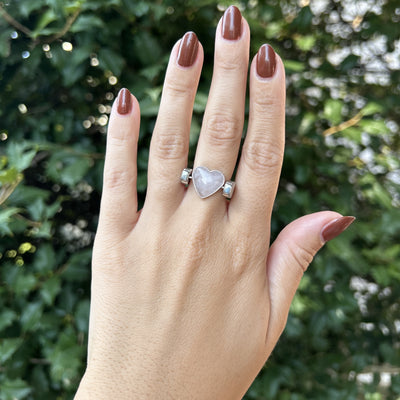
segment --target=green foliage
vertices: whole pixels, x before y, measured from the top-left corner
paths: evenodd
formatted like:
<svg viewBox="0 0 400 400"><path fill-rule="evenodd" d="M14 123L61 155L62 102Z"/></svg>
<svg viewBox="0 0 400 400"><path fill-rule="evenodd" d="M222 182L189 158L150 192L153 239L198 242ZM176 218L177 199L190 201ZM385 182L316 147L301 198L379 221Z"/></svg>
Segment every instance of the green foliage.
<svg viewBox="0 0 400 400"><path fill-rule="evenodd" d="M84 369L88 328L91 247L97 222L107 121L113 99L122 85L127 87L140 99L142 116L138 161L138 183L140 202L144 201L149 142L158 108L165 69L172 46L188 29L197 33L205 49L205 64L194 111L189 154L193 157L212 73L214 29L227 2L204 1L56 0L23 0L0 3L0 261L0 399L71 399ZM266 366L246 395L246 399L298 400L303 399L394 399L400 396L399 368L400 274L400 179L399 90L398 5L394 0L373 3L359 0L359 7L350 7L348 1L313 2L285 0L237 2L252 29L251 57L263 42L271 43L284 60L288 80L287 143L283 171L272 227L274 237L284 225L303 214L328 208L359 219L346 233L328 244L307 271L294 302L285 333ZM391 386L380 385L380 375L385 372L391 374Z"/></svg>

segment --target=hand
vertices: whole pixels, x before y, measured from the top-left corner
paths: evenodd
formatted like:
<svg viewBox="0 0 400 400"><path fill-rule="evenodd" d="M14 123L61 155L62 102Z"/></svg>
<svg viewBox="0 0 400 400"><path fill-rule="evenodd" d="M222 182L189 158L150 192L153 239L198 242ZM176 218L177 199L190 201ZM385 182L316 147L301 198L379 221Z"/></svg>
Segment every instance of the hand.
<svg viewBox="0 0 400 400"><path fill-rule="evenodd" d="M218 192L205 199L199 198L191 182L187 189L178 181L182 171L187 165L190 124L193 104L203 60L203 50L194 33L187 33L173 48L166 76L160 109L151 143L146 201L142 210L137 211L136 160L140 113L137 100L125 89L120 92L112 111L109 127L100 220L94 248L88 367L77 394L76 399L241 399L269 356L284 328L290 304L302 275L315 254L324 243L344 230L354 219L332 212L323 212L303 217L288 225L270 248L270 219L279 179L284 147L285 77L282 59L267 45L263 45L253 60L250 70L250 111L248 128L236 175L237 190L229 202ZM229 7L217 27L213 78L194 164L220 170L229 181L236 165L243 127L250 33L249 26L235 7Z"/></svg>

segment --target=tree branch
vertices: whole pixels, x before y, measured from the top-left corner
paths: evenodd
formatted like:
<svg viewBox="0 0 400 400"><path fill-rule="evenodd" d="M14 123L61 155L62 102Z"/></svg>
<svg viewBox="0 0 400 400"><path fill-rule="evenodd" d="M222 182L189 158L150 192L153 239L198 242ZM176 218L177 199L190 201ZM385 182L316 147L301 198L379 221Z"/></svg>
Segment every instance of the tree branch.
<svg viewBox="0 0 400 400"><path fill-rule="evenodd" d="M347 121L344 121L344 122L325 130L323 133L324 136L329 136L336 133L344 130L350 127L355 125L361 120L363 116L362 112L359 112L353 117Z"/></svg>
<svg viewBox="0 0 400 400"><path fill-rule="evenodd" d="M20 23L16 20L5 10L3 5L1 3L0 6L0 15L12 26L23 33L28 36L31 36L32 32L31 30Z"/></svg>
<svg viewBox="0 0 400 400"><path fill-rule="evenodd" d="M31 37L33 33L30 29L23 25L12 17L5 9L3 5L0 2L0 15L12 26L26 35ZM46 41L46 43L50 43L55 41L59 39L66 34L79 15L81 11L78 9L68 18L64 26L60 31L49 37Z"/></svg>
<svg viewBox="0 0 400 400"><path fill-rule="evenodd" d="M75 11L73 15L72 15L67 19L66 23L62 29L58 32L49 38L46 42L49 43L53 42L59 39L66 34L79 15L80 13L80 9L79 9Z"/></svg>

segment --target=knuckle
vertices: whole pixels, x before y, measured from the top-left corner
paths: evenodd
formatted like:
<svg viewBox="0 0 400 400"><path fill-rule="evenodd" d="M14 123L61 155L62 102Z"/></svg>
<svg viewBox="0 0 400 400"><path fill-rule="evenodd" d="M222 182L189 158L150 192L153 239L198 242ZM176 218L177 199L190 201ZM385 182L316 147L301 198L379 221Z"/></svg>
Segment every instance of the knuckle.
<svg viewBox="0 0 400 400"><path fill-rule="evenodd" d="M210 242L211 230L209 222L204 219L204 220L193 224L190 230L190 236L191 240L186 243L184 249L184 258L188 261L187 265L192 265L195 269L199 267L203 259L206 255L205 250Z"/></svg>
<svg viewBox="0 0 400 400"><path fill-rule="evenodd" d="M259 84L253 84L251 88L251 98L250 107L252 107L264 114L265 114L266 109L270 110L271 108L274 112L274 114L272 112L268 114L271 115L278 115L282 117L284 116L285 108L285 86L278 88L273 89L268 83L267 85L258 83Z"/></svg>
<svg viewBox="0 0 400 400"><path fill-rule="evenodd" d="M271 95L266 94L258 96L253 100L252 108L253 106L255 111L255 112L260 115L265 114L265 110L269 110L270 115L277 115L280 108L280 106L277 102L276 97L275 97Z"/></svg>
<svg viewBox="0 0 400 400"><path fill-rule="evenodd" d="M239 276L243 274L244 272L248 270L248 266L252 258L250 248L242 243L238 243L233 250L232 255L232 267L235 274L235 275Z"/></svg>
<svg viewBox="0 0 400 400"><path fill-rule="evenodd" d="M193 90L193 81L187 82L184 80L173 79L169 78L164 87L165 93L167 93L169 97L178 98L185 98L192 95Z"/></svg>
<svg viewBox="0 0 400 400"><path fill-rule="evenodd" d="M115 236L108 234L108 226L102 226L103 233L100 239L97 234L95 241L93 255L93 264L95 267L96 273L102 273L102 279L104 279L111 284L118 284L123 279L129 269L130 263L133 260L128 260L120 255L122 254L126 254L126 249L121 248L121 242L120 238L116 239Z"/></svg>
<svg viewBox="0 0 400 400"><path fill-rule="evenodd" d="M284 106L284 102L282 97L276 95L276 92L269 90L262 86L255 88L253 93L250 105L252 107L261 114L265 114L266 109L270 110L269 111L268 115L279 116L283 116L285 111Z"/></svg>
<svg viewBox="0 0 400 400"><path fill-rule="evenodd" d="M312 261L314 257L314 252L305 246L300 244L298 244L294 246L288 246L288 251L291 259L293 263L299 267L300 267L302 275L305 271L306 271L309 265Z"/></svg>
<svg viewBox="0 0 400 400"><path fill-rule="evenodd" d="M130 130L125 127L121 127L117 132L114 132L108 135L108 145L114 148L119 149L124 149L128 146L132 139L132 135L130 131Z"/></svg>
<svg viewBox="0 0 400 400"><path fill-rule="evenodd" d="M206 124L206 135L210 144L218 146L223 145L230 145L238 140L238 134L241 128L242 122L239 118L232 116L217 114L219 115L214 115L208 118Z"/></svg>
<svg viewBox="0 0 400 400"><path fill-rule="evenodd" d="M126 170L118 168L106 168L104 172L104 186L108 189L118 189L120 190L124 188L130 188L134 185L136 185L136 179L134 175Z"/></svg>
<svg viewBox="0 0 400 400"><path fill-rule="evenodd" d="M235 72L241 69L241 67L242 66L238 65L238 62L234 60L233 61L227 60L220 60L218 63L218 67L226 72Z"/></svg>
<svg viewBox="0 0 400 400"><path fill-rule="evenodd" d="M163 132L158 135L155 139L155 144L157 156L162 160L174 160L179 159L186 156L188 145L182 134L174 132L175 133L167 133Z"/></svg>
<svg viewBox="0 0 400 400"><path fill-rule="evenodd" d="M283 158L283 148L278 147L278 146L268 142L267 140L252 140L245 144L243 148L243 157L245 161L250 168L263 171L271 169L277 169L281 166Z"/></svg>
<svg viewBox="0 0 400 400"><path fill-rule="evenodd" d="M249 271L249 266L252 266L256 264L265 257L265 252L263 250L265 246L263 246L261 238L254 238L254 236L250 234L246 235L241 235L240 240L234 239L234 243L231 255L232 259L231 264L233 271L234 275L238 277Z"/></svg>
<svg viewBox="0 0 400 400"><path fill-rule="evenodd" d="M219 53L221 52L216 52L215 60L217 68L223 70L222 73L231 72L237 73L239 71L243 71L245 65L247 71L247 64L244 59L242 53L227 52Z"/></svg>

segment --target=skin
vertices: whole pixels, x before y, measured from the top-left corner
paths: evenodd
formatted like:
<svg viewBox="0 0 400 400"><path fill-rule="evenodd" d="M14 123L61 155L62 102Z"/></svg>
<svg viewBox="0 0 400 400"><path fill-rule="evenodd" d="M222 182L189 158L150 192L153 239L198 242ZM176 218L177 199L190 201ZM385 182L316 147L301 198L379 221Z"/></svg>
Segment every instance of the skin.
<svg viewBox="0 0 400 400"><path fill-rule="evenodd" d="M276 55L276 72L270 79L257 76L255 57L250 66L250 112L248 129L236 176L237 189L231 201L227 202L220 192L206 199L197 197L192 182L186 189L179 181L180 172L187 166L189 136L192 108L203 61L203 50L200 44L194 65L182 68L177 62L179 42L173 48L166 76L160 109L151 144L148 173L148 192L143 210L137 211L136 161L140 119L139 105L134 95L132 111L122 116L114 103L109 125L100 220L94 247L88 365L75 399L241 399L268 358L284 328L291 302L303 273L323 243L321 232L326 225L340 217L338 213L327 211L302 217L287 226L270 247L270 225L272 209L277 190L284 148L285 73L281 59ZM225 40L221 34L221 20L217 28L213 79L194 164L220 170L229 180L235 168L243 126L250 34L247 22L243 18L241 37L237 40Z"/></svg>

